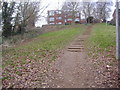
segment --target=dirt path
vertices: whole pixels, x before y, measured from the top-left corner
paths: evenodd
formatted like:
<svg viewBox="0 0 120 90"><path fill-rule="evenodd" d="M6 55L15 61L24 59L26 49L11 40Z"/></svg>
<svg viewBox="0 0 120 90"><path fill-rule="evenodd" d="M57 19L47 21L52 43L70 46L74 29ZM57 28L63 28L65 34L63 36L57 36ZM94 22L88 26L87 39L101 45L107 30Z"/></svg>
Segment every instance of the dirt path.
<svg viewBox="0 0 120 90"><path fill-rule="evenodd" d="M45 82L43 83L43 87L46 88L46 87L53 88L81 88L98 87L94 85L95 81L94 83L95 79L95 76L93 64L88 58L86 53L85 50L84 44L86 39L89 37L91 31L92 25L91 25L85 30L87 31L84 31L82 35L81 35L72 42L70 46L68 46L66 50L65 49L64 54L61 55L60 58L57 59L52 67L49 71L48 76L46 78Z"/></svg>

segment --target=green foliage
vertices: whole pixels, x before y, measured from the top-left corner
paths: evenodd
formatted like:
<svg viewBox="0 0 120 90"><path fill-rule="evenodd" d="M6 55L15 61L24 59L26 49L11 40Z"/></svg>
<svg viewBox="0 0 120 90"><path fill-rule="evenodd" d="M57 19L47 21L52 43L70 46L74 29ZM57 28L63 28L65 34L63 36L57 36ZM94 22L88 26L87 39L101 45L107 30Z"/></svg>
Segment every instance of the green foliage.
<svg viewBox="0 0 120 90"><path fill-rule="evenodd" d="M11 36L12 32L12 24L11 23L13 18L12 14L13 16L14 10L15 2L11 2L9 6L8 2L3 2L2 10L2 14L3 26L3 31L2 35L6 37Z"/></svg>

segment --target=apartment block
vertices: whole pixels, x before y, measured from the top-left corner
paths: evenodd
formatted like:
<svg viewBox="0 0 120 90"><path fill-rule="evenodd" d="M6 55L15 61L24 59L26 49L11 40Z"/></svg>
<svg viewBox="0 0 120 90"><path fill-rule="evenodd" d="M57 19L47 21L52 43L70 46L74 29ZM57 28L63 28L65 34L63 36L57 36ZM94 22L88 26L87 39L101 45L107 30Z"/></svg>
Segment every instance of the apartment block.
<svg viewBox="0 0 120 90"><path fill-rule="evenodd" d="M67 11L57 10L52 10L48 11L48 21L47 19L48 24L71 24L72 22L76 23L80 23L81 17L80 18L80 13L76 12L74 17L74 21L73 18L73 16L71 11Z"/></svg>

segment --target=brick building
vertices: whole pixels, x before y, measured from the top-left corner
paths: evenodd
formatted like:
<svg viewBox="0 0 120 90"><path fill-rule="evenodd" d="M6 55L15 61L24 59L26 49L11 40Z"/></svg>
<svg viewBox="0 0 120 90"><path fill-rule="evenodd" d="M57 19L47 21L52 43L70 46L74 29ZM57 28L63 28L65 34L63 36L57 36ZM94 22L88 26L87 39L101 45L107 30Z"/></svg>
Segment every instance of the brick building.
<svg viewBox="0 0 120 90"><path fill-rule="evenodd" d="M48 21L47 19L48 24L71 24L73 21L73 17L71 12L69 11L55 10L51 10L49 11L48 12ZM80 13L76 12L74 18L75 16L74 22L79 23L80 23L81 18Z"/></svg>

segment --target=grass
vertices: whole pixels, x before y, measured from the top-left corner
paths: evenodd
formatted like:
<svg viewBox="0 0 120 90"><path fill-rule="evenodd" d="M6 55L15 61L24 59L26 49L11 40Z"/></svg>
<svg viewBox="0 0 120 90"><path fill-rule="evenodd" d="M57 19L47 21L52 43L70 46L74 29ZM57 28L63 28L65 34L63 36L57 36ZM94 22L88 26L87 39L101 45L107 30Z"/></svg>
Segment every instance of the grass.
<svg viewBox="0 0 120 90"><path fill-rule="evenodd" d="M97 24L93 26L93 30L92 30L90 38L88 39L87 46L89 49L90 47L93 52L103 52L104 50L108 50L109 52L109 47L112 47L113 46L114 48L115 44L115 26L109 25L107 25L104 23L100 24Z"/></svg>
<svg viewBox="0 0 120 90"><path fill-rule="evenodd" d="M57 52L60 48L61 49L72 40L75 36L79 34L83 31L85 26L83 25L79 26L81 25L76 25L76 26L63 30L56 31L43 34L38 36L31 41L19 46L15 48L10 48L3 51L3 66L4 68L8 66L11 67L15 67L19 64L23 65L24 64L25 64L27 59L31 60L31 61L35 60L33 61L39 61L43 58L49 56L51 56L51 60L55 60L56 56L56 50Z"/></svg>
<svg viewBox="0 0 120 90"><path fill-rule="evenodd" d="M56 50L57 52L60 48L61 49L71 41L75 36L79 34L84 30L85 30L85 26L83 25L77 25L75 26L70 28L57 31L46 33L38 36L31 41L21 45L15 48L10 48L3 51L3 58L4 56L3 66L5 67L9 65L10 66L15 66L17 63L15 62L19 62L19 64L25 64L26 63L26 59L30 59L31 61L33 60L38 61L45 57L50 56L51 56L51 60L55 60L56 56ZM87 42L87 47L94 52L101 52L105 50L105 49L109 50L108 47L113 46L115 46L115 27L110 25L101 24L97 24L93 26L93 31L92 29L91 35Z"/></svg>

